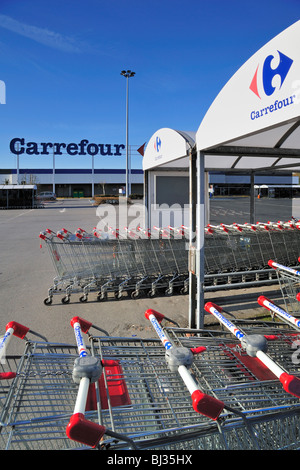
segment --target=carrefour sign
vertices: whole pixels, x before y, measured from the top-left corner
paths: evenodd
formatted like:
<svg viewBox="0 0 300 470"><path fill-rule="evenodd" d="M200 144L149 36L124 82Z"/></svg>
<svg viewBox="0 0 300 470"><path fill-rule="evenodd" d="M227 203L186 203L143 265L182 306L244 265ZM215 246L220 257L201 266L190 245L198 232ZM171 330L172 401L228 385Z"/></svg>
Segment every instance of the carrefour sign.
<svg viewBox="0 0 300 470"><path fill-rule="evenodd" d="M273 68L271 65L275 59L274 55L268 55L263 62L262 66L258 65L257 67L249 88L261 101L263 98L272 96L276 90L280 90L291 68L293 61L291 58L279 51L277 51L277 57L278 64ZM251 120L257 119L268 114L275 112L285 107L293 105L295 102L296 94L291 94L293 95L285 96L282 100L276 99L266 105L254 110L250 114ZM273 85L277 83L277 87Z"/></svg>
<svg viewBox="0 0 300 470"><path fill-rule="evenodd" d="M121 144L102 144L90 143L85 138L78 143L58 143L44 142L40 143L32 142L26 142L24 138L15 138L10 141L10 150L13 154L18 155L26 154L27 155L58 155L67 154L72 156L79 155L89 155L93 156L97 155L106 156L122 156L121 150L125 149L125 145Z"/></svg>

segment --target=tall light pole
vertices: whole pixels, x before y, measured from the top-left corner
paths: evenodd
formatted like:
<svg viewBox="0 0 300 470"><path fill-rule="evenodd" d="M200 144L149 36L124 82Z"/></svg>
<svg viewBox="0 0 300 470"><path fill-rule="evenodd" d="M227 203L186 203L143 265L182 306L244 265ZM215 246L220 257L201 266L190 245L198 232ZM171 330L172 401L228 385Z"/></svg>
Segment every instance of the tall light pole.
<svg viewBox="0 0 300 470"><path fill-rule="evenodd" d="M127 71L123 70L120 74L126 78L126 198L128 198L131 191L131 185L129 175L129 168L131 172L131 165L129 166L129 140L128 136L129 124L128 114L129 104L128 96L129 84L129 78L133 77L136 73L128 69Z"/></svg>

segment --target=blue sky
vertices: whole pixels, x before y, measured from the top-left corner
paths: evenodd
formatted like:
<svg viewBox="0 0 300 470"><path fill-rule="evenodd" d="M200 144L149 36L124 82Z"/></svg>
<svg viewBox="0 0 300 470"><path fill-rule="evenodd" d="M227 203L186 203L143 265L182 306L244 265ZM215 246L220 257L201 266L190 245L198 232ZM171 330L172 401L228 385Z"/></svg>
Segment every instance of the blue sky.
<svg viewBox="0 0 300 470"><path fill-rule="evenodd" d="M16 157L9 151L9 142L16 137L24 138L26 142L80 142L83 138L98 144L125 144L126 92L126 79L120 75L121 70L131 69L137 74L129 80L129 142L133 145L143 145L155 131L162 127L188 131L196 131L208 108L221 89L241 65L264 44L300 18L300 0L253 0L249 2L238 0L84 0L0 0L0 79L6 84L6 104L0 104L0 168L16 168ZM91 168L91 156L56 156L56 168ZM52 168L52 157L40 155L26 156L20 157L20 168ZM125 168L125 157L111 157L95 156L95 168ZM142 156L132 157L132 168L142 168Z"/></svg>

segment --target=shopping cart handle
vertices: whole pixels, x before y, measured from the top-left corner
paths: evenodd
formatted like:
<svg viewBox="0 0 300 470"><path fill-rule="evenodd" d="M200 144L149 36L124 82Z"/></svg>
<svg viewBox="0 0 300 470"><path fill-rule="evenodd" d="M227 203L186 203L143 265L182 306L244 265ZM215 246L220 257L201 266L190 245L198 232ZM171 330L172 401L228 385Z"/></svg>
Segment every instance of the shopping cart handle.
<svg viewBox="0 0 300 470"><path fill-rule="evenodd" d="M211 396L204 393L199 390L195 390L191 395L192 399L193 409L197 412L214 420L217 420L219 416L223 410L225 406L223 402Z"/></svg>
<svg viewBox="0 0 300 470"><path fill-rule="evenodd" d="M224 407L224 403L211 396L207 395L200 390L194 378L190 373L189 368L193 361L193 351L183 347L173 347L168 337L159 324L160 317L164 318L164 316L149 308L145 313L146 318L150 320L156 331L166 350L166 358L169 369L173 372L173 370L177 370L191 395L193 409L197 412L206 416L214 420L218 418ZM194 352L200 353L207 348L195 348Z"/></svg>
<svg viewBox="0 0 300 470"><path fill-rule="evenodd" d="M260 296L258 299L258 303L262 306L271 311L280 317L286 320L290 323L295 326L299 329L300 327L300 320L284 310L264 296Z"/></svg>
<svg viewBox="0 0 300 470"><path fill-rule="evenodd" d="M105 427L97 424L86 419L82 413L77 413L72 415L66 429L66 434L70 439L92 447L96 447L101 439L105 433L106 429Z"/></svg>
<svg viewBox="0 0 300 470"><path fill-rule="evenodd" d="M297 397L298 398L300 398L300 379L297 377L284 372L284 374L283 372L279 378L279 379L282 384L285 391Z"/></svg>
<svg viewBox="0 0 300 470"><path fill-rule="evenodd" d="M210 313L211 313L210 310L212 308L216 309L217 311L221 313L223 311L222 307L221 307L216 304L212 302L207 302L204 307L207 312Z"/></svg>
<svg viewBox="0 0 300 470"><path fill-rule="evenodd" d="M173 320L170 318L152 309L148 309L145 313L145 317L149 320L150 320L150 315L156 316L155 317L159 324L160 323L164 320L168 321L171 323L172 323L178 327L179 327L178 323Z"/></svg>
<svg viewBox="0 0 300 470"><path fill-rule="evenodd" d="M0 380L6 380L15 378L17 374L14 372L2 372L4 373L0 373Z"/></svg>
<svg viewBox="0 0 300 470"><path fill-rule="evenodd" d="M13 329L13 335L22 339L24 339L24 338L29 331L29 328L22 325L14 321L10 321L6 326L6 331L10 329Z"/></svg>
<svg viewBox="0 0 300 470"><path fill-rule="evenodd" d="M152 309L147 309L145 313L145 317L149 320L150 315L154 315L159 323L163 322L162 321L165 317L164 315Z"/></svg>
<svg viewBox="0 0 300 470"><path fill-rule="evenodd" d="M262 295L260 296L259 296L257 300L258 304L268 309L270 309L268 305L269 302L271 302L268 298Z"/></svg>
<svg viewBox="0 0 300 470"><path fill-rule="evenodd" d="M191 353L192 351L193 355L200 354L205 351L206 351L207 348L203 346L200 346L196 348L191 348Z"/></svg>
<svg viewBox="0 0 300 470"><path fill-rule="evenodd" d="M276 335L264 335L265 338L269 341L274 341L279 339L280 337Z"/></svg>
<svg viewBox="0 0 300 470"><path fill-rule="evenodd" d="M73 317L70 322L73 328L75 323L79 323L81 328L84 333L87 333L89 330L93 325L92 323L78 316L74 317Z"/></svg>

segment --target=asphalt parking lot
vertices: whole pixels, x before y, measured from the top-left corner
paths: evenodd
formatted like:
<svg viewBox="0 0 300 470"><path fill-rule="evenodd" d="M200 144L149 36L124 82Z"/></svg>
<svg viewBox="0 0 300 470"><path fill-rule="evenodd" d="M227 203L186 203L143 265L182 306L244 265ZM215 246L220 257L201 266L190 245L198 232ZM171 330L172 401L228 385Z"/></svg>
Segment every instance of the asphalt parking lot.
<svg viewBox="0 0 300 470"><path fill-rule="evenodd" d="M69 343L74 344L74 334L70 324L70 318L78 315L105 329L113 336L126 336L136 334L153 334L144 317L145 310L150 307L159 309L157 303L160 299L153 299L149 306L149 299L115 301L97 302L96 295L90 295L88 303L82 304L74 293L70 304L62 305L60 295L55 296L51 306L46 306L43 301L47 296L48 290L56 274L45 243L40 240L39 233L47 228L57 231L64 228L74 233L79 227L90 231L96 226L99 220L96 213L96 208L87 200L59 200L45 204L45 209L23 210L0 210L0 247L1 253L0 282L0 297L1 301L0 320L0 326L4 334L6 324L10 321L16 321L45 336L51 342ZM10 345L10 351L18 353L23 350L22 341L15 339ZM187 299L180 296L181 311L185 313ZM121 224L127 224L124 219Z"/></svg>
<svg viewBox="0 0 300 470"><path fill-rule="evenodd" d="M97 302L96 296L91 295L87 303L81 303L75 294L69 304L63 305L60 296L55 296L51 306L46 306L43 302L52 283L55 273L46 244L40 240L39 233L47 228L57 231L64 227L72 232L80 227L88 231L97 225L99 218L94 207L88 199L80 200L73 200L59 200L47 203L44 209L21 209L0 211L0 245L1 255L0 278L0 298L1 302L0 317L0 334L4 334L6 324L10 321L14 320L47 337L48 341L74 344L74 334L70 324L70 318L78 315L106 330L113 336L136 336L147 337L155 335L144 317L144 313L147 308L153 308L178 321L181 326L188 326L188 296L157 297L152 299L144 298L137 300L127 299L119 301L113 299L105 302ZM226 223L238 222L247 217L247 208L246 201L239 200L217 199L211 202L212 219L214 223L221 223L226 216ZM239 304L248 311L255 302L256 290L246 288L233 292L213 293L214 301L216 296L225 297L227 305L232 303L234 310L239 310ZM286 220L289 208L288 200L271 200L272 209L281 213L275 218ZM23 342L14 337L9 353L23 352ZM294 200L294 217L300 217L298 200ZM266 203L264 217L268 215L265 220L270 220L270 207ZM269 293L270 287L260 289L265 295ZM274 296L279 295L275 288ZM229 215L234 219L229 221ZM121 220L121 224L128 222Z"/></svg>
<svg viewBox="0 0 300 470"><path fill-rule="evenodd" d="M231 223L245 223L250 221L250 199L247 197L216 197L210 201L210 222L215 224L222 223L230 224ZM267 220L276 221L280 220L285 221L289 220L292 216L298 219L300 218L300 200L296 199L282 198L284 199L272 198L263 198L259 199L255 198L255 206L254 221L266 222Z"/></svg>

